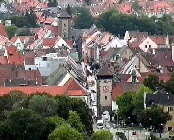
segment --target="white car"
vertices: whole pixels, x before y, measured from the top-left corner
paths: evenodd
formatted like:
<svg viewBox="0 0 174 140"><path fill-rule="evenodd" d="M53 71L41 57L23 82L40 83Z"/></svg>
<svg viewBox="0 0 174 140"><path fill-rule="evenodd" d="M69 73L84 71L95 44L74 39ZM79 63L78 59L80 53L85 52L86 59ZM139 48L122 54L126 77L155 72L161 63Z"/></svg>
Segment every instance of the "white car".
<svg viewBox="0 0 174 140"><path fill-rule="evenodd" d="M97 120L97 128L99 129L103 129L104 128L104 124L103 120Z"/></svg>

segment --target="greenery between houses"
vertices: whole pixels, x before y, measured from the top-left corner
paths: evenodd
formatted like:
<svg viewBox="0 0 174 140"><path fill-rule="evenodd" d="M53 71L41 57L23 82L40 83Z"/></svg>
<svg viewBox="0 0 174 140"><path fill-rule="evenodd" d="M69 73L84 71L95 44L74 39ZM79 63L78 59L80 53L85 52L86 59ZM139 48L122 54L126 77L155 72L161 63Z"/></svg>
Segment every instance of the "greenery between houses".
<svg viewBox="0 0 174 140"><path fill-rule="evenodd" d="M152 93L152 91L150 88L154 89L156 88L152 87L151 88L152 83L156 83L158 82L154 82L157 77L149 75L150 77L150 79L149 80L145 79L145 84L151 86L149 87L147 87L143 85L140 86L138 91L137 92L129 91L126 92L122 95L115 99L118 106L118 110L119 118L120 119L125 122L126 125L128 126L132 126L132 122L134 125L138 125L141 124L144 128L151 129L156 132L160 132L164 129L163 128L161 125L161 124L165 125L169 119L170 121L171 119L171 115L170 117L169 112L164 112L162 107L160 107L156 105L154 105L150 108L144 109L144 93ZM148 80L149 82L149 83L147 82ZM153 79L154 77L154 81Z"/></svg>
<svg viewBox="0 0 174 140"><path fill-rule="evenodd" d="M45 93L37 93L27 96L20 91L12 91L8 94L0 97L0 139L13 140L48 140L46 139L52 140L56 139L63 140L88 140L93 133L92 123L93 125L91 114L87 104L78 98L72 98L65 96L60 96L52 97Z"/></svg>
<svg viewBox="0 0 174 140"><path fill-rule="evenodd" d="M124 133L122 132L116 132L116 135L123 140L127 140L127 139Z"/></svg>

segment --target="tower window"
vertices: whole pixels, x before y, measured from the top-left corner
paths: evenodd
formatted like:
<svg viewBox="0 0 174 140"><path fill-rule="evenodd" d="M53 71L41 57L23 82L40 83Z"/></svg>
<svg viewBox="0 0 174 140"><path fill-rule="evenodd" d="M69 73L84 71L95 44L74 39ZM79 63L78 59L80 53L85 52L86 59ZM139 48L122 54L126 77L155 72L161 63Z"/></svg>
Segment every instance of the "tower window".
<svg viewBox="0 0 174 140"><path fill-rule="evenodd" d="M107 100L107 96L105 96L105 100Z"/></svg>
<svg viewBox="0 0 174 140"><path fill-rule="evenodd" d="M66 24L64 24L64 27L66 27Z"/></svg>

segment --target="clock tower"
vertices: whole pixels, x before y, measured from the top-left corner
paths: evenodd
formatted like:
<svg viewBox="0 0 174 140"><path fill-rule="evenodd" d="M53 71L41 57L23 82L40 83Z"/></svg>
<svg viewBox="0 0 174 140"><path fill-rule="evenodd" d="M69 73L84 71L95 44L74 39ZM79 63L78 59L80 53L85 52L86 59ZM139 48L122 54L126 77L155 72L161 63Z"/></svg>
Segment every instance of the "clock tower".
<svg viewBox="0 0 174 140"><path fill-rule="evenodd" d="M104 111L108 111L111 112L112 110L112 91L113 79L113 75L110 69L105 65L99 70L99 72L97 74L97 114L98 116L96 117L101 117L101 116Z"/></svg>

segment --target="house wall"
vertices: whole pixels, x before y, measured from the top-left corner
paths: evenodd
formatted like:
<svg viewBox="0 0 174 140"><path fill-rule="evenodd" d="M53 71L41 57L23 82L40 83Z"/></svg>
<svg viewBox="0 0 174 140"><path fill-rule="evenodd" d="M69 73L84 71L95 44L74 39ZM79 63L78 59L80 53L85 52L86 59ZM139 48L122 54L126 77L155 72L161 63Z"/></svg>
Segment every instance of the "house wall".
<svg viewBox="0 0 174 140"><path fill-rule="evenodd" d="M149 48L155 49L158 48L158 45L148 37L139 45L140 49L141 49L145 52L147 52Z"/></svg>
<svg viewBox="0 0 174 140"><path fill-rule="evenodd" d="M18 51L23 50L24 49L24 45L19 38L15 41L14 45L17 47Z"/></svg>
<svg viewBox="0 0 174 140"><path fill-rule="evenodd" d="M127 48L121 55L118 59L117 61L120 65L123 60L124 59L131 59L133 54L132 50L129 48Z"/></svg>
<svg viewBox="0 0 174 140"><path fill-rule="evenodd" d="M147 72L149 72L148 68L141 62L143 61L139 61L141 60L137 57L134 63L136 66L136 67L140 73Z"/></svg>
<svg viewBox="0 0 174 140"><path fill-rule="evenodd" d="M173 111L169 111L169 113L172 117L173 118L169 121L167 123L164 128L165 131L168 131L168 127L172 127L173 129L173 133L174 131L174 106L164 106L164 112L168 112L168 107L172 107L173 109Z"/></svg>
<svg viewBox="0 0 174 140"><path fill-rule="evenodd" d="M54 48L58 48L64 45L64 46L68 46L66 47L70 48L65 41L61 38L55 43L55 44Z"/></svg>
<svg viewBox="0 0 174 140"><path fill-rule="evenodd" d="M27 70L37 70L37 67L34 65L24 65L26 71Z"/></svg>

